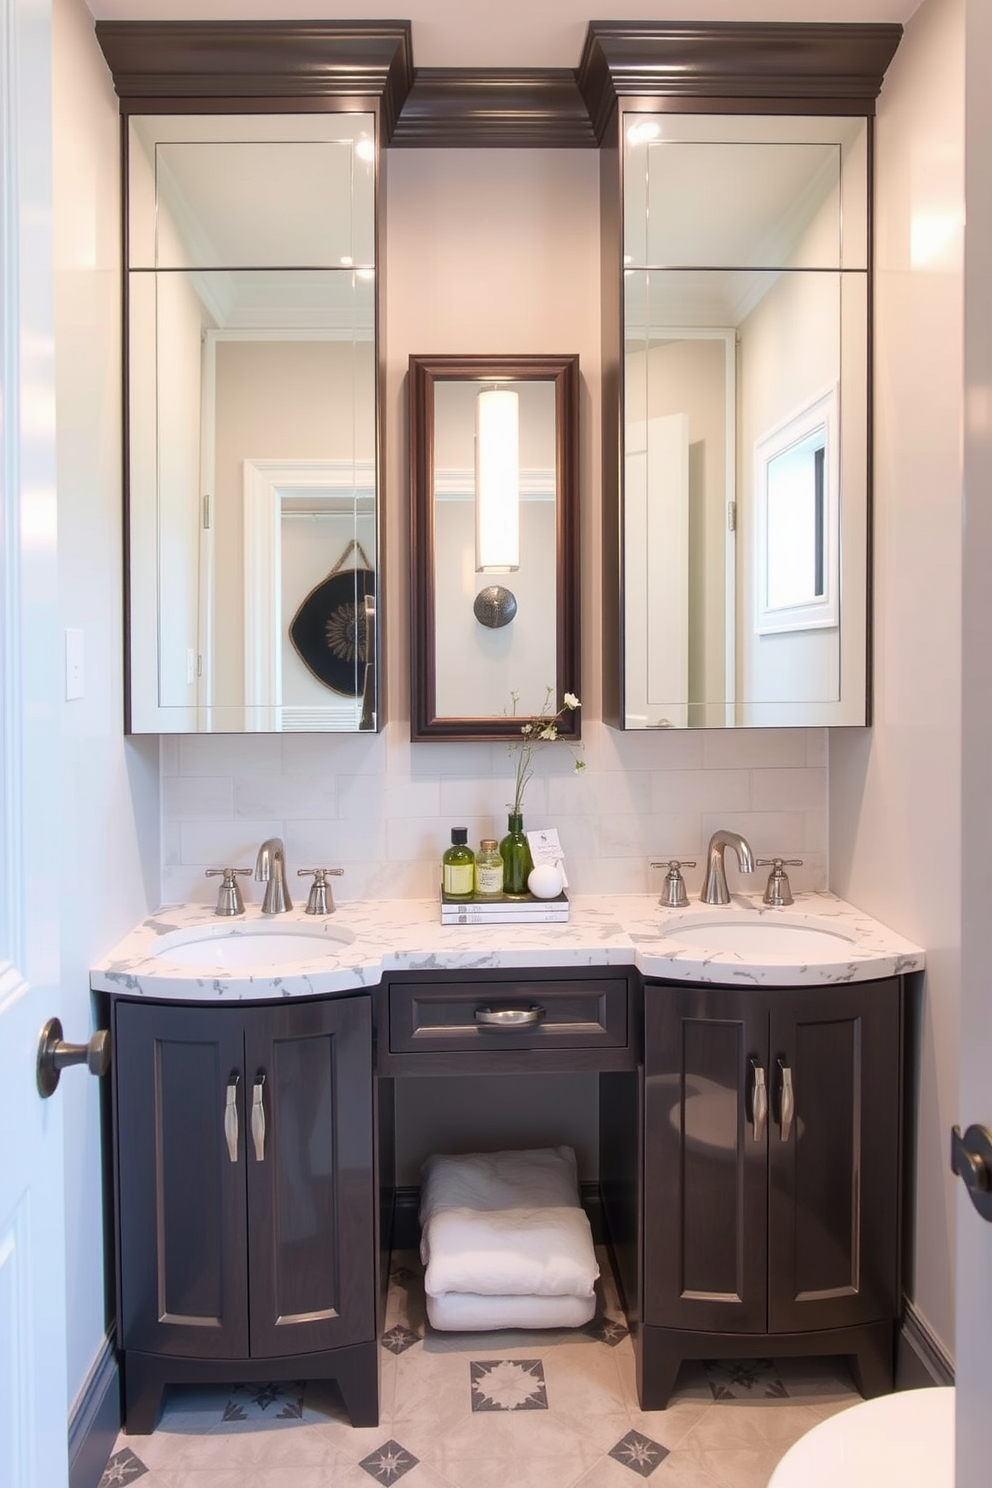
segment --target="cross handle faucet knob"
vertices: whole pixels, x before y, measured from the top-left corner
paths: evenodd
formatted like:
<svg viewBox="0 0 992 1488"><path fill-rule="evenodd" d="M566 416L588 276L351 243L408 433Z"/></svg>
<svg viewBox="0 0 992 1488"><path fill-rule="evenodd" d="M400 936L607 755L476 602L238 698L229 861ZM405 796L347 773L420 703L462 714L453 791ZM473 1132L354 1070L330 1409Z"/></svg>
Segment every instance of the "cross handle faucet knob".
<svg viewBox="0 0 992 1488"><path fill-rule="evenodd" d="M329 915L335 911L331 887L327 882L328 876L343 876L343 868L302 868L297 870L298 876L313 876L314 881L309 892L305 913L312 915Z"/></svg>
<svg viewBox="0 0 992 1488"><path fill-rule="evenodd" d="M772 871L768 879L763 897L763 904L773 907L784 907L794 902L788 876L785 871L786 866L802 866L804 860L796 859L786 860L778 857L771 859L758 859L755 866L770 866Z"/></svg>

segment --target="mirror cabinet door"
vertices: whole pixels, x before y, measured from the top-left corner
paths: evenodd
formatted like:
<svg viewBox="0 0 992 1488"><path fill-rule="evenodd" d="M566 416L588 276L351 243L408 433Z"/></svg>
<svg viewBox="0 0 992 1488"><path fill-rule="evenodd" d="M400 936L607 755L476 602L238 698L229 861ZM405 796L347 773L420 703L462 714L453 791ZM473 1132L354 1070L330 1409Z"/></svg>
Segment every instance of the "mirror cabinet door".
<svg viewBox="0 0 992 1488"><path fill-rule="evenodd" d="M561 708L566 691L578 694L578 357L421 357L413 356L409 376L412 501L412 572L411 733L413 740L511 738L520 731L513 717L546 714L550 698ZM560 733L578 733L578 714L569 711L561 722Z"/></svg>
<svg viewBox="0 0 992 1488"><path fill-rule="evenodd" d="M132 732L359 730L376 728L377 402L375 242L375 114L346 112L284 115L131 115L127 138L127 285L129 574L129 727Z"/></svg>
<svg viewBox="0 0 992 1488"><path fill-rule="evenodd" d="M868 386L868 128L866 118L696 115L649 112L632 100L623 120L622 621L621 725L626 728L865 724L867 690Z"/></svg>

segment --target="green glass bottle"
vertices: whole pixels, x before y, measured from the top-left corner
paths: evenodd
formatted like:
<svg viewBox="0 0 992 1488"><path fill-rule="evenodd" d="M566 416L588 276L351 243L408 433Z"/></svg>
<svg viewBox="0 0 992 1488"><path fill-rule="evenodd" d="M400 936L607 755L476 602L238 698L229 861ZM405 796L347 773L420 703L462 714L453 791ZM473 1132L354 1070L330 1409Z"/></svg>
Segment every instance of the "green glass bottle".
<svg viewBox="0 0 992 1488"><path fill-rule="evenodd" d="M510 812L508 818L508 832L500 842L499 850L504 866L503 893L513 897L524 897L528 894L527 882L533 863L530 847L523 829L522 813Z"/></svg>
<svg viewBox="0 0 992 1488"><path fill-rule="evenodd" d="M470 900L474 892L475 877L475 854L467 845L467 829L463 828L451 830L451 846L444 852L442 860L442 891L447 898Z"/></svg>

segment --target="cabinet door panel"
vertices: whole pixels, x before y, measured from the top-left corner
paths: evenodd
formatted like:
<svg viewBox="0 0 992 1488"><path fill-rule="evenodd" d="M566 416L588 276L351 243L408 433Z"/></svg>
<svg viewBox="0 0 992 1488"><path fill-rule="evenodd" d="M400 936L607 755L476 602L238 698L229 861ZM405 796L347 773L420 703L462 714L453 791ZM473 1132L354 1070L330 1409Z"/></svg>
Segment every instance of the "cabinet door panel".
<svg viewBox="0 0 992 1488"><path fill-rule="evenodd" d="M248 1145L250 1265L250 1349L252 1356L273 1356L328 1349L368 1340L374 1336L374 1242L372 1188L372 1099L370 998L362 997L254 1010L246 1021L246 1073L252 1116ZM260 1103L264 1116L264 1137L257 1111Z"/></svg>
<svg viewBox="0 0 992 1488"><path fill-rule="evenodd" d="M759 996L730 989L654 986L645 988L645 1322L683 1329L759 1332L765 1329L767 1126L756 1140L751 1097L752 1057L765 1069L768 1014Z"/></svg>
<svg viewBox="0 0 992 1488"><path fill-rule="evenodd" d="M769 1137L769 1327L788 1331L851 1326L893 1315L898 1303L898 1250L900 1063L900 1003L898 983L787 992L773 1002L770 1027L773 1080L773 1117ZM782 1122L786 1071L793 1090L794 1115L791 1125Z"/></svg>
<svg viewBox="0 0 992 1488"><path fill-rule="evenodd" d="M246 1176L243 1107L243 1044L240 1017L226 1010L116 1003L115 1087L119 1186L121 1331L123 1347L166 1354L237 1358L247 1354L245 1199ZM225 1131L227 1089L236 1080L237 1134L231 1121L234 1162Z"/></svg>

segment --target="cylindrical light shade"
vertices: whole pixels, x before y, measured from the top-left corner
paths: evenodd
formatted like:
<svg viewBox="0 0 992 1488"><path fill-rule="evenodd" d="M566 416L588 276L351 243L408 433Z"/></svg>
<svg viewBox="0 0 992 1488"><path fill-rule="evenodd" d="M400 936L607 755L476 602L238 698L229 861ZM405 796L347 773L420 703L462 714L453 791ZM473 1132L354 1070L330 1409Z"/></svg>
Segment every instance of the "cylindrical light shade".
<svg viewBox="0 0 992 1488"><path fill-rule="evenodd" d="M476 572L510 572L519 569L519 436L518 393L507 389L489 389L478 393L476 408L476 479L475 502Z"/></svg>

